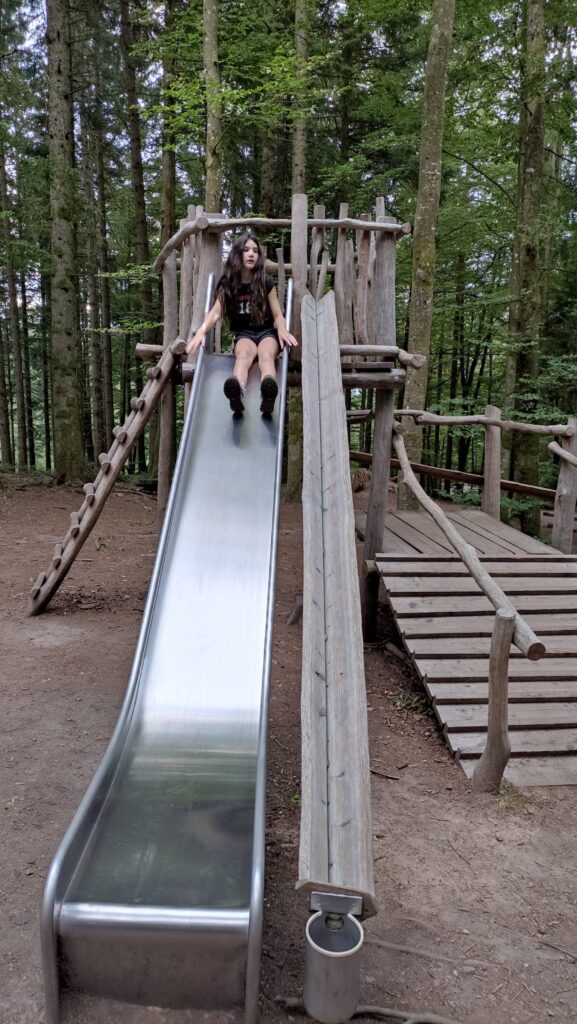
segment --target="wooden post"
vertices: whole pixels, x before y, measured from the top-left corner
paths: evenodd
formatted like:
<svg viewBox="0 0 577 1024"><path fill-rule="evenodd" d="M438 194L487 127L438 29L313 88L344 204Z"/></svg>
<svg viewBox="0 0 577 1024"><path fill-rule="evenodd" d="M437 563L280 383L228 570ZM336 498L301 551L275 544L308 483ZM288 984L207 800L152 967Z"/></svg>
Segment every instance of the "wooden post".
<svg viewBox="0 0 577 1024"><path fill-rule="evenodd" d="M389 483L394 411L394 391L378 389L376 398L373 459L363 555L365 561L373 560L377 551L382 551ZM396 244L395 237L382 232L377 235L375 246L375 293L376 299L374 311L376 336L374 340L377 344L396 345L396 303L395 296ZM361 596L364 639L369 641L375 637L379 583L379 575L371 574L363 578L361 585ZM385 216L384 198L377 200L376 220L389 221Z"/></svg>
<svg viewBox="0 0 577 1024"><path fill-rule="evenodd" d="M324 229L319 227L312 228L312 239L310 257L308 285L309 290L314 297L316 295L318 276L318 258L324 247ZM314 205L314 219L325 219L325 205Z"/></svg>
<svg viewBox="0 0 577 1024"><path fill-rule="evenodd" d="M180 277L180 292L178 333L181 338L186 339L192 315L193 293L194 263L196 240L195 236L190 236L183 244L181 252ZM189 218L180 221L181 226L187 223Z"/></svg>
<svg viewBox="0 0 577 1024"><path fill-rule="evenodd" d="M487 423L485 429L484 462L484 483L481 507L482 511L500 521L500 487L501 465L501 428ZM485 416L500 420L501 412L499 407L488 405L485 409Z"/></svg>
<svg viewBox="0 0 577 1024"><path fill-rule="evenodd" d="M348 286L347 261L347 234L346 229L339 229L337 234L336 257L334 279L334 289L340 342L349 344L353 342L352 301L352 294ZM348 204L341 203L339 213L339 219L345 219L348 214Z"/></svg>
<svg viewBox="0 0 577 1024"><path fill-rule="evenodd" d="M488 686L488 719L486 747L474 771L472 786L474 792L498 792L511 752L508 730L508 668L510 649L514 631L516 615L512 610L501 608L496 611L491 643Z"/></svg>
<svg viewBox="0 0 577 1024"><path fill-rule="evenodd" d="M168 500L175 458L175 388L171 378L167 383L160 401L160 435L157 504L157 524L160 532ZM175 341L178 331L178 305L176 263L176 252L172 251L163 266L163 303L164 313L163 342L165 349Z"/></svg>
<svg viewBox="0 0 577 1024"><path fill-rule="evenodd" d="M572 550L575 510L577 498L577 469L566 460L560 459L558 482L554 506L554 516L552 534L552 545L565 554L570 554ZM562 448L577 457L577 432L568 438L562 438ZM577 418L568 418L568 426L577 427Z"/></svg>
<svg viewBox="0 0 577 1024"><path fill-rule="evenodd" d="M371 235L370 231L357 231L357 251L358 273L356 284L356 340L358 344L366 344L370 339L368 333L368 298L369 276L370 241ZM368 214L363 214L360 219L368 221L370 219Z"/></svg>
<svg viewBox="0 0 577 1024"><path fill-rule="evenodd" d="M307 252L307 194L299 193L292 196L291 258L293 285L293 305L292 332L301 346L302 343L301 307L307 286L307 267L308 263ZM288 414L288 451L286 496L288 500L299 500L301 495L303 467L303 442L302 397L300 389L293 388L289 391Z"/></svg>
<svg viewBox="0 0 577 1024"><path fill-rule="evenodd" d="M277 272L277 294L281 308L284 308L286 284L286 272L284 260L284 250L280 248L276 250L278 271Z"/></svg>

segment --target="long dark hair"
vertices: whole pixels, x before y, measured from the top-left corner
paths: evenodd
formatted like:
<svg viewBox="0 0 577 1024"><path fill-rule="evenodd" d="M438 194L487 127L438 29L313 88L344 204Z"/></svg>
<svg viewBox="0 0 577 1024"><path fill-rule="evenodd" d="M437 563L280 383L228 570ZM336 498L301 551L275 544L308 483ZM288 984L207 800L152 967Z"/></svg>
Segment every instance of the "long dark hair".
<svg viewBox="0 0 577 1024"><path fill-rule="evenodd" d="M251 319L256 325L263 324L268 311L268 303L265 278L265 263L263 250L257 238L252 234L247 232L235 239L233 243L225 264L224 271L218 282L216 290L216 296L220 301L226 318L230 321L238 311L239 299L242 290L247 287L242 283L242 274L243 266L242 259L244 246L248 240L254 241L258 249L258 258L252 274L251 283Z"/></svg>

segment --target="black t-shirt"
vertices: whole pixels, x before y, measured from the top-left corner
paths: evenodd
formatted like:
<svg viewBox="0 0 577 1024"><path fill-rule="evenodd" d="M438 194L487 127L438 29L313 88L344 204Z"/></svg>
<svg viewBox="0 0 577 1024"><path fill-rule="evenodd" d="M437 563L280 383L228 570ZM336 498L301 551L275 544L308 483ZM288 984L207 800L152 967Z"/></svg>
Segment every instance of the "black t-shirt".
<svg viewBox="0 0 577 1024"><path fill-rule="evenodd" d="M249 331L260 331L274 327L274 320L268 304L266 313L262 323L258 324L254 323L251 314L250 302L251 298L251 283L241 284L241 290L239 294L239 303L238 308L235 312L230 321L230 326L235 335L244 330ZM274 281L269 275L265 275L265 288L267 297L274 287Z"/></svg>

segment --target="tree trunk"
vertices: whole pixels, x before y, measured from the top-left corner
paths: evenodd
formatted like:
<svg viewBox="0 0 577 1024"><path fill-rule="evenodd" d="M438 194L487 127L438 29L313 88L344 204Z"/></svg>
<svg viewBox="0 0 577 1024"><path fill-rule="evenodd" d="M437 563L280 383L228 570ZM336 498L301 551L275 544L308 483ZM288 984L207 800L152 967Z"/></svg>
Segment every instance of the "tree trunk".
<svg viewBox="0 0 577 1024"><path fill-rule="evenodd" d="M209 212L219 212L221 207L221 150L220 145L222 133L222 109L220 76L218 60L218 0L203 0L203 52L206 95L206 139L205 172L206 177L205 192L205 209Z"/></svg>
<svg viewBox="0 0 577 1024"><path fill-rule="evenodd" d="M423 101L418 193L414 229L409 339L408 346L410 351L430 357L433 307L433 293L436 256L436 226L440 199L446 86L456 0L433 0L431 35L426 64ZM404 393L404 405L411 408L424 408L428 381L428 365L422 369L409 371ZM422 428L412 424L403 436L410 460L421 462ZM415 499L401 485L399 493L399 507L416 507Z"/></svg>
<svg viewBox="0 0 577 1024"><path fill-rule="evenodd" d="M51 406L51 362L49 340L49 281L46 275L42 273L40 282L41 296L41 334L42 356L42 386L45 458L45 472L50 472L52 465L52 451Z"/></svg>
<svg viewBox="0 0 577 1024"><path fill-rule="evenodd" d="M75 263L75 215L76 199L73 176L74 158L69 0L47 0L48 80L50 187L52 280L51 285L53 386L54 436L54 459L57 478L60 482L83 476L85 467L82 442L82 412L79 388L79 340L77 310L77 269Z"/></svg>
<svg viewBox="0 0 577 1024"><path fill-rule="evenodd" d="M526 0L524 57L522 70L519 163L519 191L513 274L514 293L510 317L509 339L516 353L513 404L519 418L526 421L534 419L537 401L535 383L539 373L539 351L542 315L541 262L540 244L544 177L544 128L545 48L544 0ZM514 439L515 479L521 482L539 484L539 442L536 436L525 436ZM534 509L521 515L522 528L527 532L538 533L538 511Z"/></svg>
<svg viewBox="0 0 577 1024"><path fill-rule="evenodd" d="M27 443L28 464L30 468L36 468L36 460L34 430L31 379L29 334L27 308L26 278L24 273L20 274L20 286L22 317L22 355L25 411Z"/></svg>
<svg viewBox="0 0 577 1024"><path fill-rule="evenodd" d="M124 59L124 69L131 156L131 178L134 207L136 249L137 264L150 267L150 254L147 223L142 154L141 124L139 111L135 60L132 53L133 45L132 29L129 10L129 0L120 0L121 45ZM143 317L149 325L156 320L153 298L152 281L148 278L144 278L140 289ZM143 333L145 343L156 343L156 330L148 326Z"/></svg>
<svg viewBox="0 0 577 1024"><path fill-rule="evenodd" d="M292 188L293 194L306 192L306 150L307 146L306 133L306 115L303 109L303 104L305 81L305 64L307 56L307 0L295 0L295 49L298 60L298 75L301 88L296 97L296 105L294 113L293 141L292 154Z"/></svg>
<svg viewBox="0 0 577 1024"><path fill-rule="evenodd" d="M21 337L17 296L16 274L11 265L11 247L10 208L6 172L6 159L4 145L0 141L0 213L0 226L4 248L7 258L5 273L8 295L9 330L14 366L14 385L16 401L18 468L23 471L27 465L26 420L25 395Z"/></svg>
<svg viewBox="0 0 577 1024"><path fill-rule="evenodd" d="M6 373L6 364L4 334L0 326L0 458L3 468L10 470L14 469L14 462L10 428L10 413L8 399L8 395Z"/></svg>
<svg viewBox="0 0 577 1024"><path fill-rule="evenodd" d="M93 125L95 152L96 174L96 185L98 216L98 257L100 276L100 300L102 352L102 381L106 443L106 449L110 448L113 440L114 412L112 368L112 349L110 289L108 277L109 267L107 229L107 218L104 149L104 133L101 114L102 104L100 94L100 74L97 66L95 77L95 88Z"/></svg>

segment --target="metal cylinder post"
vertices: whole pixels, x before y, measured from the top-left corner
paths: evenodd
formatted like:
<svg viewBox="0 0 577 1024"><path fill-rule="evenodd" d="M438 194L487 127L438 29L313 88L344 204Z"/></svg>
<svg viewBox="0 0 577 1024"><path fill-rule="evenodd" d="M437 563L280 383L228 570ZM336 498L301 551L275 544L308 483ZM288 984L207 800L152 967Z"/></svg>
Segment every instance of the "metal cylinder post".
<svg viewBox="0 0 577 1024"><path fill-rule="evenodd" d="M351 1018L359 1002L360 992L360 961L364 935L362 926L352 914L340 915L319 911L309 918L306 928L306 957L303 990L303 1001L307 1014L323 1024L341 1024Z"/></svg>

